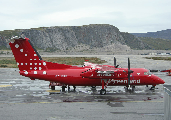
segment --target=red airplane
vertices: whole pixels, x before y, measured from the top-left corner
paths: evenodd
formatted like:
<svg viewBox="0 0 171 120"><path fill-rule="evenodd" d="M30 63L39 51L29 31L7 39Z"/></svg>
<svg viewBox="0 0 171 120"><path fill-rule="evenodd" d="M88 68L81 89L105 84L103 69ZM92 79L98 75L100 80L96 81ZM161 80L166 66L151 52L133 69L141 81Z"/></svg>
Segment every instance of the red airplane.
<svg viewBox="0 0 171 120"><path fill-rule="evenodd" d="M100 65L87 62L85 62L84 66L81 67L68 65L49 62L44 61L34 47L28 38L22 39L24 38L13 38L11 42L9 44L10 46L18 66L20 71L19 70L20 75L27 77L28 77L32 80L38 79L42 80L49 81L52 83L57 83L63 85L61 89L65 89L66 85L71 86L102 86L102 90L101 88L100 93L102 95L106 94L106 90L107 86L127 86L127 88L131 86L135 87L137 85L152 85L152 88L159 84L163 84L166 82L160 78L150 73L149 70L142 68L131 68L130 70L130 62L128 57L128 68L118 68L118 65L116 65L116 60L114 57L114 66L108 65ZM52 88L55 89L55 86Z"/></svg>
<svg viewBox="0 0 171 120"><path fill-rule="evenodd" d="M161 70L161 72L167 72L168 73L167 76L171 76L171 69L167 70Z"/></svg>

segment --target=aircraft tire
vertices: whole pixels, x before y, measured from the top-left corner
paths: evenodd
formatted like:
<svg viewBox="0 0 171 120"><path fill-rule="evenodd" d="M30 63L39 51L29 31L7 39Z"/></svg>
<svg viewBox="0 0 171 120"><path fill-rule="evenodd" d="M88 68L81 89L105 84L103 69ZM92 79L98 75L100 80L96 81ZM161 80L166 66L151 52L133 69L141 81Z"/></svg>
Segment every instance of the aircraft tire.
<svg viewBox="0 0 171 120"><path fill-rule="evenodd" d="M76 90L76 86L73 86L74 90L75 92Z"/></svg>
<svg viewBox="0 0 171 120"><path fill-rule="evenodd" d="M51 90L55 90L55 86L51 86Z"/></svg>
<svg viewBox="0 0 171 120"><path fill-rule="evenodd" d="M94 89L97 87L95 86L90 86Z"/></svg>
<svg viewBox="0 0 171 120"><path fill-rule="evenodd" d="M68 86L68 93L70 90L70 86Z"/></svg>
<svg viewBox="0 0 171 120"><path fill-rule="evenodd" d="M65 91L66 86L62 86L62 92L66 92Z"/></svg>
<svg viewBox="0 0 171 120"><path fill-rule="evenodd" d="M106 94L106 90L105 89L101 89L100 92L101 95L105 95Z"/></svg>
<svg viewBox="0 0 171 120"><path fill-rule="evenodd" d="M155 86L151 85L153 86L149 89L151 90L155 90Z"/></svg>
<svg viewBox="0 0 171 120"><path fill-rule="evenodd" d="M135 91L135 86L132 86L132 91Z"/></svg>

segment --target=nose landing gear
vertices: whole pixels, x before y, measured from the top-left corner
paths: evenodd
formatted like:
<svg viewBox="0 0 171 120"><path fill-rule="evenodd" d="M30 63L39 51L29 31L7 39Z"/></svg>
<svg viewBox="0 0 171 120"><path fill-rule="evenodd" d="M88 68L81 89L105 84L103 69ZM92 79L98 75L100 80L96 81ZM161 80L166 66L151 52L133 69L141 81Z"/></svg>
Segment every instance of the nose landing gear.
<svg viewBox="0 0 171 120"><path fill-rule="evenodd" d="M149 89L151 90L155 90L155 86L157 85L151 85L153 86Z"/></svg>

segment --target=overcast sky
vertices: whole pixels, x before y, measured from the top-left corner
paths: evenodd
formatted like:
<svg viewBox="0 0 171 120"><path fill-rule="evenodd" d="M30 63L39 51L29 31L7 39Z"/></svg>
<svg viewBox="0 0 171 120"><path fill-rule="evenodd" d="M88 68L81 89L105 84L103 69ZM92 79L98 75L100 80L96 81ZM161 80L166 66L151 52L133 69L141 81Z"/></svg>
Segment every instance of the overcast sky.
<svg viewBox="0 0 171 120"><path fill-rule="evenodd" d="M154 32L169 29L171 29L171 0L0 0L0 31L6 30L23 29L27 29L40 27L61 26L79 26L93 24L109 24L115 26L122 32L137 33Z"/></svg>

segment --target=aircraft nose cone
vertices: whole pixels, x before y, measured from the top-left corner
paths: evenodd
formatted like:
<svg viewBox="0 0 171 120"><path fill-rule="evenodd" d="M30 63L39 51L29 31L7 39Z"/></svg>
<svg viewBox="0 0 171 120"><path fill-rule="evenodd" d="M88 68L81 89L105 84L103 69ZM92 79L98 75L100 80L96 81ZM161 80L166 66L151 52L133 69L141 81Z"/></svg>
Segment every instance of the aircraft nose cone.
<svg viewBox="0 0 171 120"><path fill-rule="evenodd" d="M164 84L166 82L164 80L159 77L154 75L154 79L156 80L157 84Z"/></svg>
<svg viewBox="0 0 171 120"><path fill-rule="evenodd" d="M159 78L160 84L164 84L165 82L163 79Z"/></svg>

